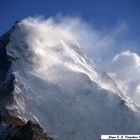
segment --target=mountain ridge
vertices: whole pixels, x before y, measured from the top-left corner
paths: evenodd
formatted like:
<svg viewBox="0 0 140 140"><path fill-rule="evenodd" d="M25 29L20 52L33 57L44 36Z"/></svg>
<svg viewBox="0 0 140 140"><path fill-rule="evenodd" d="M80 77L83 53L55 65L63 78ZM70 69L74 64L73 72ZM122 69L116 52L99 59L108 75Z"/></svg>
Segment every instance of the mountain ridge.
<svg viewBox="0 0 140 140"><path fill-rule="evenodd" d="M29 20L28 19L17 23L13 28L0 38L0 49L4 51L0 51L0 68L1 72L0 74L2 78L0 86L1 92L1 101L0 102L11 114L24 121L31 120L40 124L44 129L44 130L56 133L57 139L79 140L100 139L100 135L109 133L116 134L129 134L131 133L138 134L140 126L139 111L135 105L122 94L108 75L97 68L97 66L92 65L86 56L81 51L80 47L75 41L63 39L53 44L52 40L46 39L48 38L41 35L39 37L33 32L35 27L38 35L39 27L35 19ZM12 96L2 96L6 92ZM31 39L32 34L36 37ZM43 43L45 38L48 42ZM8 86L12 87L10 92ZM11 102L6 98L11 98ZM4 104L2 100L8 103ZM27 32L30 28L31 32ZM5 89L2 85L6 85ZM2 91L4 89L9 91ZM48 33L46 30L45 35ZM45 44L49 42L51 44Z"/></svg>

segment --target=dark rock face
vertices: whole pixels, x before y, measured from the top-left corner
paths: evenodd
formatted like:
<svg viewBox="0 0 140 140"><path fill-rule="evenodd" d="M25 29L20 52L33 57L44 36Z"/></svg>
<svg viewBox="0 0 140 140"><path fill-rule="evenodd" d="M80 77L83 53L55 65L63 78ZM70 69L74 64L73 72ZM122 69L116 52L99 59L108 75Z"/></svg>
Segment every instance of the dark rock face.
<svg viewBox="0 0 140 140"><path fill-rule="evenodd" d="M0 125L0 140L53 140L52 138L48 137L48 135L47 134L43 132L43 130L39 125L32 122L33 121L28 121L25 125L21 126L17 125L17 126L2 124L4 125Z"/></svg>
<svg viewBox="0 0 140 140"><path fill-rule="evenodd" d="M13 101L13 97L10 95L14 89L14 79L15 79L12 73L11 71L10 73L11 62L8 57L7 55L6 46L9 42L10 32L11 34L12 29L10 30L1 37L0 38L0 109L5 108L6 105L11 103Z"/></svg>
<svg viewBox="0 0 140 140"><path fill-rule="evenodd" d="M14 29L14 25L11 30L10 30L1 37L0 38L0 140L53 140L52 138L48 137L47 133L44 133L43 129L37 124L31 121L29 121L26 123L22 120L15 116L11 116L9 112L6 108L7 105L11 105L14 102L12 93L14 89L15 83L15 78L11 70L11 66L12 62L10 60L7 55L6 46L9 42L10 35L13 29ZM18 23L19 22L15 23L18 24Z"/></svg>
<svg viewBox="0 0 140 140"><path fill-rule="evenodd" d="M11 31L10 29L8 32L1 37L0 38L0 78L1 82L6 79L3 79L6 77L6 73L7 73L11 63L8 58L6 50L6 46L9 42L9 38Z"/></svg>
<svg viewBox="0 0 140 140"><path fill-rule="evenodd" d="M0 123L2 123L9 124L13 126L20 125L20 126L25 125L25 122L22 120L14 116L10 115L9 111L6 109L0 109Z"/></svg>
<svg viewBox="0 0 140 140"><path fill-rule="evenodd" d="M29 121L26 123L22 120L16 117L10 115L7 109L3 110L1 108L0 113L0 140L54 140L48 136L46 132L45 134L43 130L40 126L40 125L31 121Z"/></svg>

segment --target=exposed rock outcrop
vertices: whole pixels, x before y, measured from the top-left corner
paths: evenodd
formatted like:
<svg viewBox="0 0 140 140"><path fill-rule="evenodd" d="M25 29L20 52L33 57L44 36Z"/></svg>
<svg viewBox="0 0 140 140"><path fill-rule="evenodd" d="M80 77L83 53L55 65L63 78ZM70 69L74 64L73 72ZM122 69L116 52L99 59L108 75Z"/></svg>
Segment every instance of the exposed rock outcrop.
<svg viewBox="0 0 140 140"><path fill-rule="evenodd" d="M47 133L44 133L42 128L37 124L32 122L33 121L28 121L25 125L21 126L22 125L12 126L14 125L1 124L0 127L0 139L3 140L54 140L48 136Z"/></svg>

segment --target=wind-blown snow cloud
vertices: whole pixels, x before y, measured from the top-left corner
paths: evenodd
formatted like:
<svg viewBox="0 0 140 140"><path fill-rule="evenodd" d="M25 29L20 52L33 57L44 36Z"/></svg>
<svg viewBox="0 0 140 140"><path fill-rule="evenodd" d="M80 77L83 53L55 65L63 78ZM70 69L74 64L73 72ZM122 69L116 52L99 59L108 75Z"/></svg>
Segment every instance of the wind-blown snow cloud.
<svg viewBox="0 0 140 140"><path fill-rule="evenodd" d="M124 22L122 22L117 25L112 29L108 29L107 31L99 30L95 29L94 26L93 26L81 19L80 18L67 16L65 17L59 15L55 17L51 17L46 20L42 16L34 18L30 17L22 21L23 24L31 24L28 26L32 26L33 31L35 36L37 31L41 32L40 33L44 32L45 35L47 29L47 33L49 33L48 39L46 42L50 39L53 46L56 42L60 42L62 39L73 40L71 39L77 40L80 45L86 52L88 56L95 59L106 58L106 56L110 56L114 54L119 49L117 48L122 49L126 45L122 43L122 39L120 38L125 37L122 35L127 32L128 28L127 24ZM131 42L125 42L127 46ZM40 28L35 29L37 24ZM46 29L46 26L50 27ZM30 30L29 28L25 30ZM38 34L38 36L40 35L42 34Z"/></svg>
<svg viewBox="0 0 140 140"><path fill-rule="evenodd" d="M21 27L19 32L22 32L22 29L26 34L21 38L27 42L29 46L36 46L33 51L38 54L38 60L44 53L44 49L45 45L50 46L60 45L64 40L77 42L77 46L78 45L85 51L88 56L92 59L112 77L116 82L119 87L125 94L129 96L137 103L139 102L140 98L139 92L140 90L140 82L139 78L140 74L140 59L139 55L133 52L126 50L132 50L132 44L134 49L136 44L137 46L137 42L133 42L133 40L128 40L126 36L129 29L128 25L124 22L119 23L118 25L111 29L106 30L96 29L91 25L79 18L74 18L69 16L65 17L61 16L53 17L46 20L42 17L36 17L34 18L30 17L22 21L20 24ZM47 61L59 61L54 58ZM18 37L15 37L17 42L22 40L18 40ZM43 62L39 62L39 65L47 60ZM46 55L44 58L46 59ZM60 63L62 62L57 62Z"/></svg>

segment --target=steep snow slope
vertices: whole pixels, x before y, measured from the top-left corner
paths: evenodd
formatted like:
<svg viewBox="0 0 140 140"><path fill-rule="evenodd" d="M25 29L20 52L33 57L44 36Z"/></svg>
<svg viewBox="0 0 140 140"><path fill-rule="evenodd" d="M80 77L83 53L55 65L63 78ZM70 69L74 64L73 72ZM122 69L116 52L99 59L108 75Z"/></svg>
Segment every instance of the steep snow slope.
<svg viewBox="0 0 140 140"><path fill-rule="evenodd" d="M13 29L6 34L10 41L6 46L7 54L11 62L11 64L6 75L7 78L14 74L15 80L14 79L13 99L13 103L5 105L9 111L15 115L25 120L31 119L39 122L44 129L55 134L57 138L55 139L68 140L95 140L100 139L100 134L138 134L140 127L139 113L137 108L130 99L124 96L122 92L117 87L112 79L104 72L98 69L95 64L88 59L84 54L81 49L78 42L73 37L71 32L66 29L60 32L61 26L55 27L52 22L48 21L41 22L33 18L29 18L17 23Z"/></svg>

